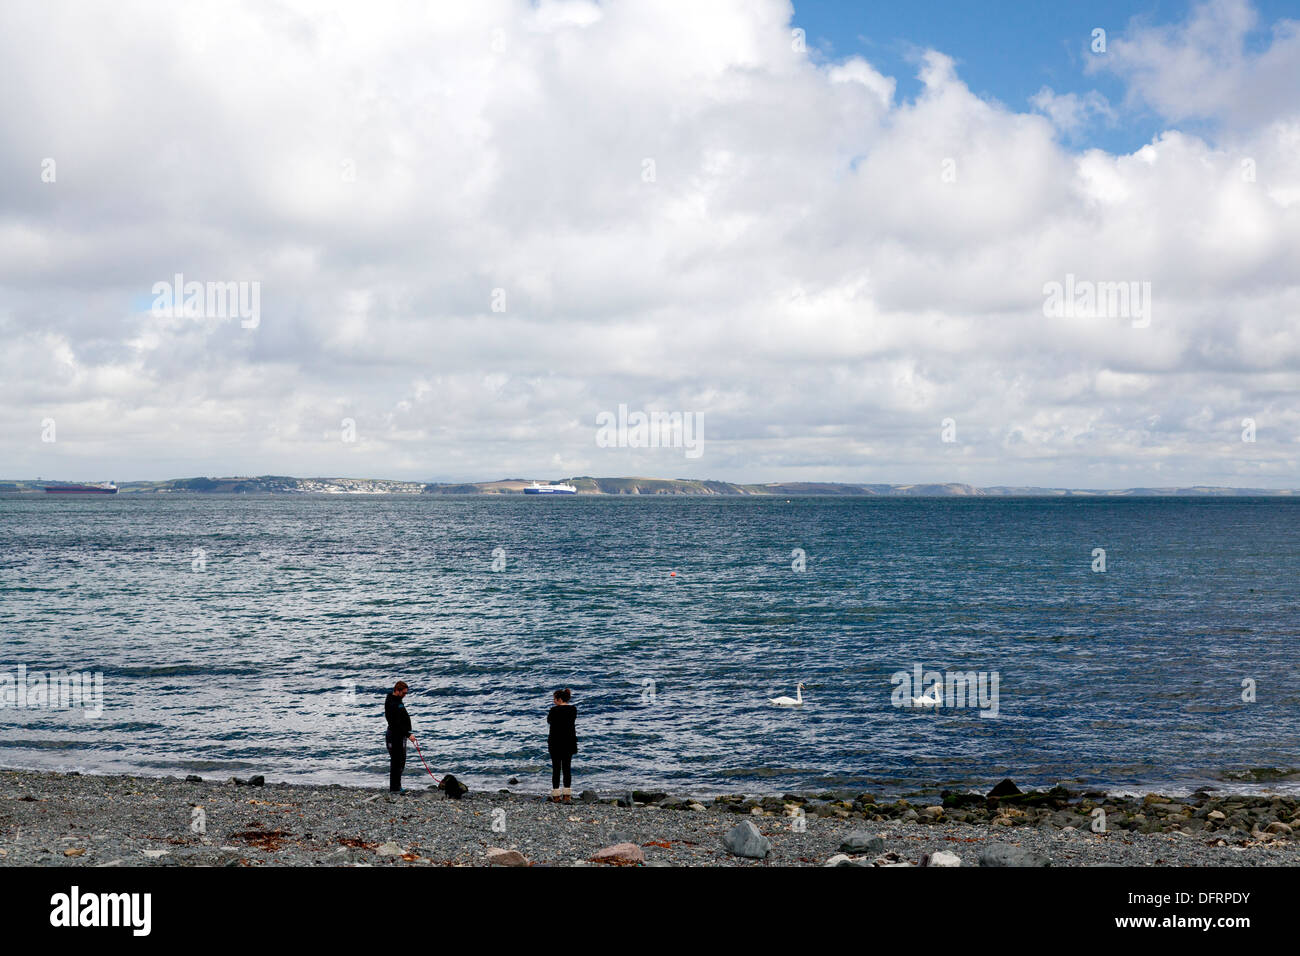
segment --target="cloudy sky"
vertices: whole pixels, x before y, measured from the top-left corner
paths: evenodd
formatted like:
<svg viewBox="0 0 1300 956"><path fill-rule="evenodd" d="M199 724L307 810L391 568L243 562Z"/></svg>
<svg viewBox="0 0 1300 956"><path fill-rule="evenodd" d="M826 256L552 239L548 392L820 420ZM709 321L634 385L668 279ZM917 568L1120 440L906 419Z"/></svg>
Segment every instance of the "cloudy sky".
<svg viewBox="0 0 1300 956"><path fill-rule="evenodd" d="M1193 484L1300 488L1300 24L1275 5L1222 0L1198 4L990 4L983 14L920 0L881 14L868 5L745 0L325 4L287 0L275 3L43 3L0 6L0 476L91 480L264 473L454 480L594 474L762 480L933 481L1086 487ZM598 445L596 416L619 407L700 415L703 453ZM243 284L257 315L163 312L158 289L182 282ZM1047 289L1067 286L1134 292L1053 315Z"/></svg>

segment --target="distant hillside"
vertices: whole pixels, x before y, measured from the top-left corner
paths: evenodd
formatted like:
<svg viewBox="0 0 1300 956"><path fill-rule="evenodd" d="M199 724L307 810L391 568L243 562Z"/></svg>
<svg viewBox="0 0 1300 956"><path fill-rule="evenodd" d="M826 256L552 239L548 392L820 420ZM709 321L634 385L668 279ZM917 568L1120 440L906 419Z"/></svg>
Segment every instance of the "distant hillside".
<svg viewBox="0 0 1300 956"><path fill-rule="evenodd" d="M803 482L776 482L760 484L741 484L710 480L631 477L623 478L597 478L583 476L563 479L537 479L542 484L564 481L576 487L579 494L606 495L709 495L742 496L907 496L915 497L1000 496L1078 497L1157 496L1287 496L1297 493L1292 490L1246 489L1201 486L1195 487L1142 488L1113 490L1094 490L999 486L982 488L960 483L926 484L870 484ZM426 485L425 494L518 494L533 481L516 478L488 482Z"/></svg>
<svg viewBox="0 0 1300 956"><path fill-rule="evenodd" d="M1195 496L1292 496L1296 490L1245 489L1203 486L1098 490L1000 486L980 488L960 483L928 484L867 484L807 482L778 482L759 484L741 484L710 480L635 477L601 478L583 476L564 479L536 479L541 485L564 480L576 487L580 495L793 496L993 497L1028 496L1086 497ZM151 482L119 482L119 494L133 495L189 493L248 494L455 495L519 495L534 479L514 478L472 483L429 483L367 478L301 478L267 475L239 477L200 477ZM48 480L0 480L0 493L40 493Z"/></svg>

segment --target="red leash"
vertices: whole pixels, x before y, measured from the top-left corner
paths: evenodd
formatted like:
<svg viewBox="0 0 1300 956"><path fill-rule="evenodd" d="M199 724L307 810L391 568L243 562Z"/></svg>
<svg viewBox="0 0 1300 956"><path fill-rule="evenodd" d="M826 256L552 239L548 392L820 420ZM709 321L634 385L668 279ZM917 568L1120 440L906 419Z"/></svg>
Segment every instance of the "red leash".
<svg viewBox="0 0 1300 956"><path fill-rule="evenodd" d="M418 754L424 766L430 777L434 779L437 784L441 785L441 780L433 774L421 752L417 741L416 741L412 735L412 741L415 745Z"/></svg>

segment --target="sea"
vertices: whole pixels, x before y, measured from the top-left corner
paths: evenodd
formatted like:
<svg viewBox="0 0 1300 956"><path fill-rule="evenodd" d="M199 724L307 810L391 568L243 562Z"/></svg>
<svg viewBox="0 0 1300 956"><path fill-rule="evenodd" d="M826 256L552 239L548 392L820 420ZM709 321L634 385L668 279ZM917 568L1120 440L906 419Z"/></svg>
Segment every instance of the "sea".
<svg viewBox="0 0 1300 956"><path fill-rule="evenodd" d="M386 785L383 696L397 679L411 684L407 704L423 756L435 773L453 772L478 790L550 788L545 715L555 688L569 687L578 710L574 789L760 794L848 789L892 797L987 788L1006 776L1022 785L1120 792L1297 791L1300 781L1300 500L1285 498L1156 498L234 495L230 494L0 497L0 766L86 772ZM406 785L432 783L412 750ZM775 707L769 699L794 695L802 683L800 707ZM79 698L58 675L84 675ZM938 682L940 706L915 705Z"/></svg>

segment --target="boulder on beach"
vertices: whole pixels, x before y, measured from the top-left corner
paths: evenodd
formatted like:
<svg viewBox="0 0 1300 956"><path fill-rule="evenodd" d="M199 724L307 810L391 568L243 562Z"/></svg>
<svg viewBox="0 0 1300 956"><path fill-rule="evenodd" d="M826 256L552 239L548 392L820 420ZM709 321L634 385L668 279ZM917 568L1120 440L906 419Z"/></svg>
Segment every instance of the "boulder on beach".
<svg viewBox="0 0 1300 956"><path fill-rule="evenodd" d="M1045 867L1051 865L1051 860L1047 856L1025 848L1008 844L993 843L980 850L978 856L978 865L982 867Z"/></svg>
<svg viewBox="0 0 1300 956"><path fill-rule="evenodd" d="M752 822L745 820L735 826L723 836L722 843L727 850L734 855L755 859L763 859L771 852L772 846L770 840L763 836Z"/></svg>
<svg viewBox="0 0 1300 956"><path fill-rule="evenodd" d="M489 865L524 867L530 865L527 859L520 851L493 847L489 847L486 852L487 861Z"/></svg>
<svg viewBox="0 0 1300 956"><path fill-rule="evenodd" d="M261 775L257 775L250 778L247 783L251 786L261 787L265 785L265 778Z"/></svg>
<svg viewBox="0 0 1300 956"><path fill-rule="evenodd" d="M1000 782L988 793L988 797L998 798L1018 795L1023 793L1011 779L1007 778Z"/></svg>
<svg viewBox="0 0 1300 956"><path fill-rule="evenodd" d="M593 862L622 865L645 864L645 855L640 846L633 842L622 842L600 849L592 858Z"/></svg>
<svg viewBox="0 0 1300 956"><path fill-rule="evenodd" d="M921 865L925 867L962 867L961 857L953 853L944 851L937 851L922 857Z"/></svg>
<svg viewBox="0 0 1300 956"><path fill-rule="evenodd" d="M884 843L882 838L863 831L852 831L843 838L839 847L840 853L857 854L881 854L884 850Z"/></svg>

